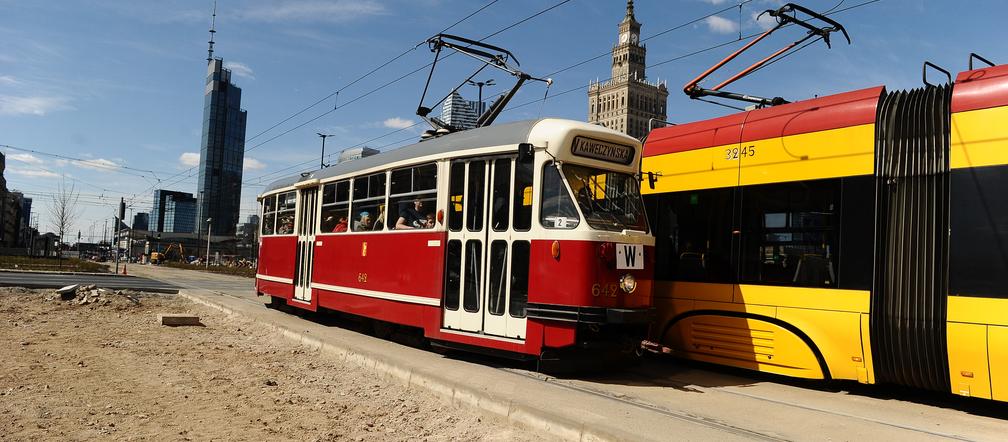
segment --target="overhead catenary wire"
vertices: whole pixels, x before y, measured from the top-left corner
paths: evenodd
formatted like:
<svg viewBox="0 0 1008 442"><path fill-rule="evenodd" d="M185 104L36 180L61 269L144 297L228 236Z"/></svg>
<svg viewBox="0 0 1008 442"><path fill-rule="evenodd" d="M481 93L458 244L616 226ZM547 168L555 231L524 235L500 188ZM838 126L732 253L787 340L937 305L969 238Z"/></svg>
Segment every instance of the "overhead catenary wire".
<svg viewBox="0 0 1008 442"><path fill-rule="evenodd" d="M331 93L278 122L266 129L247 139L246 142L251 141L322 103L364 79L383 68L398 60L417 48L414 46L393 57ZM500 0L493 0L441 30L440 32L444 33L486 9Z"/></svg>

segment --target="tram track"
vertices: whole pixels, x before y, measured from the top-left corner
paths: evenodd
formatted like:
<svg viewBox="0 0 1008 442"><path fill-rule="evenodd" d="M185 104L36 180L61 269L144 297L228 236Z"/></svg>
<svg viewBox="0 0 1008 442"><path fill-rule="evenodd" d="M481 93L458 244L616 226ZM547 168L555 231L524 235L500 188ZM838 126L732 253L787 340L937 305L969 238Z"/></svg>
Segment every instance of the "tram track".
<svg viewBox="0 0 1008 442"><path fill-rule="evenodd" d="M591 380L569 380L520 369L503 367L494 367L500 370L553 385L601 397L638 408L660 413L667 416L753 439L781 441L790 439L734 425L711 418L681 411L677 411L621 393L601 388L595 388L577 384L581 382L591 383ZM723 394L757 401L769 404L813 412L835 417L852 419L897 429L950 440L971 441L976 440L953 434L944 433L910 425L906 425L849 413L774 399L752 394L726 389L703 388L705 393ZM653 376L637 369L629 369L619 373L620 378L631 377L638 385L660 388L670 388L690 389L698 387L693 383L664 377L661 383L653 381Z"/></svg>
<svg viewBox="0 0 1008 442"><path fill-rule="evenodd" d="M668 417L699 425L754 440L775 441L788 441L788 439L775 435L760 432L733 425L706 417L684 412L671 410L658 405L637 400L628 396L572 384L561 379L524 370L504 367L495 367L496 369L563 388L584 393L641 409L661 414Z"/></svg>

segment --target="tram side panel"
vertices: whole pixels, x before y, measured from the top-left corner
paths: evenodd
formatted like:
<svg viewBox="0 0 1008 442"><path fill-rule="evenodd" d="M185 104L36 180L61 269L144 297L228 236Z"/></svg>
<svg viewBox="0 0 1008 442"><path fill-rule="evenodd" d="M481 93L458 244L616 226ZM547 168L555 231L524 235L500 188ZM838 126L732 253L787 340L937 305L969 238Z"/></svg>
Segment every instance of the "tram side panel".
<svg viewBox="0 0 1008 442"><path fill-rule="evenodd" d="M852 214L863 211L870 224L875 106L882 88L872 88L694 124L656 130L649 137L641 170L662 172L655 190L647 198L659 253L655 297L659 320L652 332L681 355L688 358L804 378L843 378L867 382L871 379L870 350L861 326L868 314L868 280L845 282L842 267L853 266L846 274L871 273L870 228L850 232L870 235L859 239L853 234L841 243L840 225ZM734 145L717 134L731 134L730 127L715 127L716 122L741 126ZM730 162L736 166L734 182L715 179ZM701 128L708 131L709 144L696 143ZM850 195L863 191L861 207ZM681 170L694 177L688 180L679 179ZM856 259L869 263L857 270Z"/></svg>
<svg viewBox="0 0 1008 442"><path fill-rule="evenodd" d="M1003 65L959 73L951 102L950 165L951 169L950 246L950 290L948 304L948 323L949 373L952 392L961 395L1008 401L1008 206L1003 195L1008 186L1008 66Z"/></svg>
<svg viewBox="0 0 1008 442"><path fill-rule="evenodd" d="M313 287L322 307L389 322L423 328L428 331L437 329L439 325L444 255L445 233L434 231L417 232L394 232L374 234L341 234L321 235L317 236L313 277Z"/></svg>
<svg viewBox="0 0 1008 442"><path fill-rule="evenodd" d="M293 283L295 263L295 255L298 239L296 235L272 235L261 237L257 274L267 277L265 278L257 277L256 282L257 291L266 295L287 300L292 299L294 287Z"/></svg>

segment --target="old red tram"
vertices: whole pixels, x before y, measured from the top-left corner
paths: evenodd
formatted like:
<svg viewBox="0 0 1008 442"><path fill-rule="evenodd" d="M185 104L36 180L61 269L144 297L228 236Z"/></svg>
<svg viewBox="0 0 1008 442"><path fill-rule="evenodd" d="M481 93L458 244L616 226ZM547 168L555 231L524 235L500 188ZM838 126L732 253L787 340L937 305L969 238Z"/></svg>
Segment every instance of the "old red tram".
<svg viewBox="0 0 1008 442"><path fill-rule="evenodd" d="M587 123L555 119L541 119L486 127L444 135L391 151L338 164L315 172L275 181L259 196L262 220L256 290L271 301L311 311L327 309L421 329L425 337L440 345L501 351L517 356L548 359L568 351L588 348L631 351L646 334L652 307L653 238L649 233L639 189L640 142L623 134Z"/></svg>

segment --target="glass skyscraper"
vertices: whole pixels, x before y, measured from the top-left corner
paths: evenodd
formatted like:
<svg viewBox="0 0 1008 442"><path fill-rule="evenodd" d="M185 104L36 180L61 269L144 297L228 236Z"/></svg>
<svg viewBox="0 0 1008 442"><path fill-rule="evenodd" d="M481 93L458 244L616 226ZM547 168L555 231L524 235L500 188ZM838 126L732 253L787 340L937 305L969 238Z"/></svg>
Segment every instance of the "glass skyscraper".
<svg viewBox="0 0 1008 442"><path fill-rule="evenodd" d="M191 233L195 231L196 217L196 201L191 193L180 192L161 189L154 190L154 202L148 225L150 231L161 232ZM180 211L176 205L180 200L184 206L187 200L192 207L187 219L178 219L178 215L187 216L184 209ZM188 230L177 230L179 226L189 225ZM169 221L168 212L170 206L172 211L171 217L177 217Z"/></svg>
<svg viewBox="0 0 1008 442"><path fill-rule="evenodd" d="M196 199L189 194L183 195L169 195L166 199L164 218L164 224L165 232L180 233L188 233L194 231L196 222Z"/></svg>
<svg viewBox="0 0 1008 442"><path fill-rule="evenodd" d="M239 216L247 112L241 108L241 89L231 82L231 70L223 68L223 59L213 57L209 62L205 93L202 141L199 170L196 221L193 232L204 235L207 230L206 218L212 218L212 235L234 235Z"/></svg>

